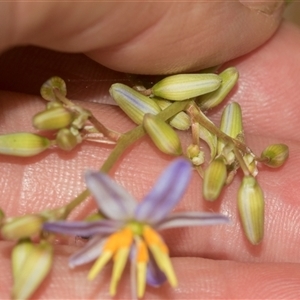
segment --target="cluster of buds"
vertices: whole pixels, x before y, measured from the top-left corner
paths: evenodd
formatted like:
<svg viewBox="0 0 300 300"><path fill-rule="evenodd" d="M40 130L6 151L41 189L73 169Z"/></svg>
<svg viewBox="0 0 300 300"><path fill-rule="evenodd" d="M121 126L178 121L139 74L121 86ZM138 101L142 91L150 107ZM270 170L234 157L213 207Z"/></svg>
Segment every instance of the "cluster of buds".
<svg viewBox="0 0 300 300"><path fill-rule="evenodd" d="M188 158L203 179L202 197L208 201L214 201L218 199L224 187L231 183L237 171L241 169L244 176L237 196L238 208L244 231L249 241L254 245L260 243L263 237L264 227L264 197L263 192L256 179L259 164L264 164L271 167L280 167L288 157L288 147L283 144L269 145L260 156L255 155L245 143L241 106L235 102L229 103L225 108L222 114L220 127L216 126L207 116L206 112L223 101L237 82L239 76L236 68L231 67L218 74L184 74L169 76L161 80L148 89L141 87L131 88L123 84L118 83L111 85L110 94L120 107L136 124L141 125L158 149L167 154L174 155L183 155ZM192 130L192 141L185 151L183 148L176 130ZM180 112L165 120L161 119L162 111L170 110L175 102L181 102L186 104ZM208 145L210 152L209 161L205 160L204 151L200 141L204 141Z"/></svg>

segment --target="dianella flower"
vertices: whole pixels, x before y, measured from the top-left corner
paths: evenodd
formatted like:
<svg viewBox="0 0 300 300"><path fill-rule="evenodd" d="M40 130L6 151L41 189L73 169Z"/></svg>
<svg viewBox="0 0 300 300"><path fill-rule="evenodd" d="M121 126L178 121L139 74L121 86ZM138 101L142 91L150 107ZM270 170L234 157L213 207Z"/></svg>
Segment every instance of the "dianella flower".
<svg viewBox="0 0 300 300"><path fill-rule="evenodd" d="M158 231L169 228L191 226L198 226L228 223L228 218L220 214L201 212L184 212L170 213L179 201L185 191L191 176L191 165L186 159L178 158L164 172L148 195L139 203L122 187L105 174L97 172L88 172L85 177L88 188L94 196L99 208L106 218L101 220L89 222L81 221L61 221L44 223L44 230L59 233L83 236L93 236L87 244L70 258L69 264L72 268L95 260L93 265L88 275L88 279L93 280L104 266L112 259L113 263L112 277L110 287L110 295L115 296L117 285L128 259L131 261L132 288L133 298L141 298L144 294L146 283L152 286L159 286L167 280L173 287L177 286L177 279L171 261L168 248Z"/></svg>

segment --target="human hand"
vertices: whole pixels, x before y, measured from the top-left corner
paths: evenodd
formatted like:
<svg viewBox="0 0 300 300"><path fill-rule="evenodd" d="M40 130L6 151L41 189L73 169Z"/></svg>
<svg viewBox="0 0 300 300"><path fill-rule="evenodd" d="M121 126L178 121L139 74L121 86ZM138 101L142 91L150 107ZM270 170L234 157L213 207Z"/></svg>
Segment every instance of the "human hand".
<svg viewBox="0 0 300 300"><path fill-rule="evenodd" d="M294 79L299 73L299 30L285 24L267 44L249 55L228 63L237 67L241 75L238 86L232 93L230 100L240 102L244 115L244 125L247 142L257 154L269 143L284 142L290 146L290 158L280 170L265 170L259 174L259 181L266 195L266 211L265 238L260 246L250 246L242 234L236 210L236 191L240 181L238 177L226 190L217 203L211 204L203 202L200 195L201 187L196 174L178 210L196 210L219 211L228 215L232 220L232 225L207 228L194 228L166 231L164 237L170 247L175 269L179 280L179 288L172 290L167 284L157 290L148 288L144 297L152 299L160 298L182 299L204 298L208 299L223 298L286 298L298 298L299 272L298 234L299 228L298 222L299 208L297 204L297 180L299 173L297 166L299 159L298 114L296 97L298 90ZM3 208L9 216L39 211L47 207L52 208L62 205L78 194L83 188L82 174L85 169L100 166L109 152L110 147L100 147L96 145L85 144L70 155L56 151L27 160L16 158L1 157L1 164L4 171L1 176ZM41 299L66 298L79 299L108 298L108 284L111 270L107 267L92 283L87 283L86 276L89 266L73 270L67 268L67 257L75 251L78 245L70 240L70 246L57 246L53 272L34 296ZM115 179L125 186L139 199L145 194L170 159L157 152L149 140L145 139L129 152L125 154L122 164L118 164L114 174ZM43 108L43 103L36 97L12 93L1 92L2 111L7 112L1 129L3 133L24 130L32 131L30 117ZM132 124L118 108L88 103L83 105L93 110L97 117L110 127L122 131L131 128ZM11 285L9 252L11 248L11 243L1 242L2 264L1 287L1 298L8 298ZM131 292L128 276L120 283L118 298L129 298ZM87 202L72 218L78 218L84 216L94 207L92 202ZM215 109L213 118L216 122L220 116L220 109ZM78 82L78 85L86 86L84 82ZM188 138L183 133L182 138Z"/></svg>

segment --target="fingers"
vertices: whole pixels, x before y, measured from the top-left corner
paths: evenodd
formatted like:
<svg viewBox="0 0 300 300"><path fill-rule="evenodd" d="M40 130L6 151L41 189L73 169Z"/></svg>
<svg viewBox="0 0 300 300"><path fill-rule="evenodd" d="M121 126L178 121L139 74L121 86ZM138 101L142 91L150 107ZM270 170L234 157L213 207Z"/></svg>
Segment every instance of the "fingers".
<svg viewBox="0 0 300 300"><path fill-rule="evenodd" d="M179 3L124 3L120 2L110 3L92 3L72 2L60 3L58 7L53 3L27 3L23 2L3 3L2 18L2 49L18 44L33 44L62 51L73 52L84 52L103 65L122 72L150 74L169 73L197 70L206 67L220 64L249 52L265 42L274 32L279 25L284 6L284 1L275 1L253 6L252 2L224 1L223 2Z"/></svg>

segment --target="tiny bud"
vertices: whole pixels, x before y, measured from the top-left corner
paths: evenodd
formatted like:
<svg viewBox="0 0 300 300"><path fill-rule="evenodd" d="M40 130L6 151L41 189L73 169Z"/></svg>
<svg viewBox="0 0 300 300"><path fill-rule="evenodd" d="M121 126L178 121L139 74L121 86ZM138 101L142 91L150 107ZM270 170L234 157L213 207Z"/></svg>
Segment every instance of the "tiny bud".
<svg viewBox="0 0 300 300"><path fill-rule="evenodd" d="M40 90L40 93L42 97L46 100L51 101L57 101L54 91L56 89L64 96L66 96L67 93L65 81L62 78L58 77L52 77L43 84Z"/></svg>
<svg viewBox="0 0 300 300"><path fill-rule="evenodd" d="M262 152L261 157L263 159L263 163L268 166L276 168L281 166L287 159L289 155L289 149L287 145L283 144L274 144L269 146Z"/></svg>
<svg viewBox="0 0 300 300"><path fill-rule="evenodd" d="M238 193L238 208L244 231L248 239L251 243L255 245L260 243L263 238L264 230L264 197L263 192L261 188L254 177L250 176L244 176L240 187Z"/></svg>
<svg viewBox="0 0 300 300"><path fill-rule="evenodd" d="M161 110L157 103L153 100L143 95L131 88L123 84L117 83L112 85L109 91L111 95L120 107L127 115L133 121L138 125L142 124L144 115L147 113L150 113L154 115L158 114Z"/></svg>
<svg viewBox="0 0 300 300"><path fill-rule="evenodd" d="M40 130L54 130L66 127L68 126L72 123L73 119L73 114L65 108L63 107L55 107L57 108L47 109L35 115L32 120L33 124L34 127Z"/></svg>
<svg viewBox="0 0 300 300"><path fill-rule="evenodd" d="M222 80L218 75L214 74L179 74L166 77L154 85L151 89L154 95L166 99L176 101L180 101L185 100L199 96L213 91L219 88Z"/></svg>
<svg viewBox="0 0 300 300"><path fill-rule="evenodd" d="M45 278L49 272L51 268L53 259L53 252L52 245L45 241L43 241L39 244L33 244L29 241L20 241L14 248L12 252L12 265L14 281L12 292L12 299L26 299L30 298Z"/></svg>
<svg viewBox="0 0 300 300"><path fill-rule="evenodd" d="M178 155L182 154L182 149L181 145L180 140L177 134L170 125L169 125L157 116L150 114L145 114L143 122L143 127L159 150L160 150L164 153L171 155Z"/></svg>
<svg viewBox="0 0 300 300"><path fill-rule="evenodd" d="M188 146L187 151L187 155L188 157L191 161L194 166L199 166L204 163L204 152L200 150L200 148L198 145L192 144Z"/></svg>
<svg viewBox="0 0 300 300"><path fill-rule="evenodd" d="M56 142L57 146L63 150L67 151L71 151L78 143L76 136L67 128L63 128L59 130L56 137Z"/></svg>
<svg viewBox="0 0 300 300"><path fill-rule="evenodd" d="M226 166L223 160L217 158L211 162L207 168L204 173L203 182L203 196L205 200L212 201L216 200L219 196L221 192L226 181L227 175L227 171Z"/></svg>
<svg viewBox="0 0 300 300"><path fill-rule="evenodd" d="M4 154L8 155L26 157L37 155L45 150L50 147L50 141L46 138L35 134L29 133L14 133L12 134L0 135L0 154Z"/></svg>
<svg viewBox="0 0 300 300"><path fill-rule="evenodd" d="M202 111L205 111L214 107L220 104L226 97L232 89L238 80L239 74L236 68L235 67L231 67L226 69L218 75L222 78L222 82L219 88L215 91L204 95L200 97L199 101L199 105Z"/></svg>
<svg viewBox="0 0 300 300"><path fill-rule="evenodd" d="M41 231L44 220L45 219L41 216L37 215L26 215L24 216L6 219L1 229L1 235L6 239L17 240L23 238L30 237L36 235L38 235Z"/></svg>

